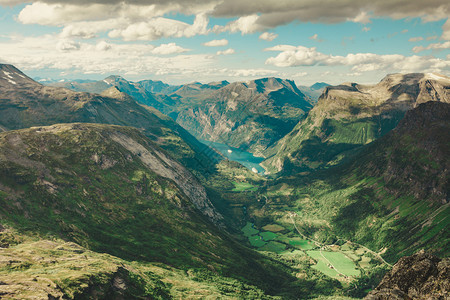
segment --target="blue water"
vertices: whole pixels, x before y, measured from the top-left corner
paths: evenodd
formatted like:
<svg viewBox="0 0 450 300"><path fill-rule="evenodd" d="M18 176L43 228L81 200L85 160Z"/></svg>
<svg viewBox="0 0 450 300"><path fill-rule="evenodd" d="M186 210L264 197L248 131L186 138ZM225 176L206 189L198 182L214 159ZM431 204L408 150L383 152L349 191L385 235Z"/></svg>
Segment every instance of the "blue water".
<svg viewBox="0 0 450 300"><path fill-rule="evenodd" d="M254 168L258 171L259 174L264 174L265 170L259 165L264 159L260 157L256 157L251 153L241 150L237 148L231 147L225 144L214 142L207 141L203 140L199 140L204 144L214 148L220 152L223 155L230 160L235 161L241 164L247 168L251 170ZM229 150L233 151L230 153L227 151Z"/></svg>

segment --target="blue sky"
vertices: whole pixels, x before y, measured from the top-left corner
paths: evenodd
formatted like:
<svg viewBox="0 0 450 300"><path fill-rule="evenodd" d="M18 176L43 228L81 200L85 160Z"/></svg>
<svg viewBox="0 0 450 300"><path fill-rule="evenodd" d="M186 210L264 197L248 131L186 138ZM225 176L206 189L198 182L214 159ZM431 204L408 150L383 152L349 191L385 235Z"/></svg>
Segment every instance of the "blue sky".
<svg viewBox="0 0 450 300"><path fill-rule="evenodd" d="M377 82L388 73L433 72L450 75L450 5L448 1L380 0L367 1L333 0L260 0L256 1L228 0L150 0L120 1L116 0L76 1L44 0L33 2L24 2L20 0L0 0L0 62L14 64L32 77L47 77L55 79L101 79L114 73L130 80L157 79L174 84L196 81L207 82L220 80L237 81L271 76L292 79L299 85L310 85L319 80L334 84L348 81L370 83Z"/></svg>

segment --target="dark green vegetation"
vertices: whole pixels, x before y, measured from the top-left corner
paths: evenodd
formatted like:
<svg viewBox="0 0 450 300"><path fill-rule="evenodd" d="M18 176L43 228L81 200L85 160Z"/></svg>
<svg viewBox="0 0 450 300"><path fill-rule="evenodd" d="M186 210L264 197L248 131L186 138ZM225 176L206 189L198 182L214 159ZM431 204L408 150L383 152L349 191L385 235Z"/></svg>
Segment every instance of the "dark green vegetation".
<svg viewBox="0 0 450 300"><path fill-rule="evenodd" d="M108 125L80 124L62 124L7 132L0 135L0 180L1 184L0 205L2 222L22 232L40 237L56 237L69 240L97 252L104 252L129 261L158 262L184 270L191 270L215 278L230 277L256 287L242 287L242 293L258 292L258 288L268 293L279 293L293 282L286 268L269 258L265 258L243 247L218 229L203 216L196 207L200 208L212 219L219 217L209 205L207 199L201 199L201 186L189 181L189 173L168 157L153 143L135 129Z"/></svg>
<svg viewBox="0 0 450 300"><path fill-rule="evenodd" d="M409 255L420 249L426 249L442 257L449 256L450 236L447 229L450 225L450 211L448 194L449 176L450 104L430 101L406 113L405 117L394 130L372 143L363 147L352 159L340 165L324 170L266 181L257 192L246 191L246 196L231 198L234 206L245 205L246 218L255 224L251 228L248 222L244 229L250 244L259 250L267 250L281 254L282 259L307 255L315 259L317 263L314 268L341 281L344 286L348 286L346 292L349 296L361 297L377 285L385 271L402 256ZM275 229L277 236L273 241L280 244L278 248L267 249L260 232ZM341 263L330 267L335 257ZM319 249L324 249L321 256ZM303 252L295 252L294 248Z"/></svg>
<svg viewBox="0 0 450 300"><path fill-rule="evenodd" d="M450 85L450 81L442 77L438 77L427 74L395 74L386 76L378 85L369 86L352 83L328 87L324 91L315 107L311 110L306 118L297 124L295 128L275 145L263 152L267 159L263 163L264 167L271 172L293 173L331 166L338 163L362 146L371 142L384 135L394 128L403 117L406 111L426 101L437 101L450 102L450 98L447 91Z"/></svg>

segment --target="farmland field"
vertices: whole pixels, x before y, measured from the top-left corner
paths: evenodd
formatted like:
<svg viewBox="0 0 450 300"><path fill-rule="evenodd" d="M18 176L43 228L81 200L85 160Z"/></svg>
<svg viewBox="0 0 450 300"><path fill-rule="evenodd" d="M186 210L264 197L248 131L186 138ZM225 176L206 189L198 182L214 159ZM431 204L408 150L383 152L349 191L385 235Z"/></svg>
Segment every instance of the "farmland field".
<svg viewBox="0 0 450 300"><path fill-rule="evenodd" d="M314 248L315 247L314 244L307 240L301 239L290 239L289 242L289 244L295 247L298 247L302 249L303 250L310 250Z"/></svg>
<svg viewBox="0 0 450 300"><path fill-rule="evenodd" d="M232 191L236 192L249 191L256 191L257 189L257 187L249 183L245 182L233 182L235 186L235 187Z"/></svg>
<svg viewBox="0 0 450 300"><path fill-rule="evenodd" d="M264 230L273 232L277 232L281 231L285 229L284 227L277 224L271 224L267 225L261 228Z"/></svg>
<svg viewBox="0 0 450 300"><path fill-rule="evenodd" d="M261 247L265 245L266 244L259 235L253 235L255 236L250 236L249 239L250 244L255 247Z"/></svg>
<svg viewBox="0 0 450 300"><path fill-rule="evenodd" d="M286 248L286 246L284 244L272 241L259 248L259 250L268 251L274 252L279 254L285 250Z"/></svg>
<svg viewBox="0 0 450 300"><path fill-rule="evenodd" d="M269 241L275 239L277 236L277 234L269 231L264 231L266 232L261 232L260 235L265 241Z"/></svg>
<svg viewBox="0 0 450 300"><path fill-rule="evenodd" d="M360 276L360 271L356 267L353 261L352 261L343 254L339 252L317 251L311 250L306 253L319 262L318 264L312 267L318 270L329 276L334 277L338 274L338 271L347 276ZM336 270L332 269L327 265L331 263L336 269Z"/></svg>
<svg viewBox="0 0 450 300"><path fill-rule="evenodd" d="M247 222L246 226L241 229L241 230L247 238L251 236L259 233L259 230L253 228L252 223L248 222Z"/></svg>

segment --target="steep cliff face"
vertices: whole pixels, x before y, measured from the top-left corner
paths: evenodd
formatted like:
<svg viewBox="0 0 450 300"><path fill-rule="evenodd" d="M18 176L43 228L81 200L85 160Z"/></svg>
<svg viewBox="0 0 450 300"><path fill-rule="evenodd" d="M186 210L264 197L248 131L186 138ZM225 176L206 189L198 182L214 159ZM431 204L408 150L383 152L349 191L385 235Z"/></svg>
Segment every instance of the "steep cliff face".
<svg viewBox="0 0 450 300"><path fill-rule="evenodd" d="M448 299L450 296L450 258L441 259L423 251L421 251L411 256L402 258L396 263L391 271L386 274L377 288L369 293L365 298L367 300L387 300L432 299Z"/></svg>
<svg viewBox="0 0 450 300"><path fill-rule="evenodd" d="M177 122L198 138L222 143L258 154L291 130L303 114L312 107L310 100L297 88L293 82L276 78L266 78L247 82L237 82L229 84L199 99L198 103L193 102L178 113Z"/></svg>
<svg viewBox="0 0 450 300"><path fill-rule="evenodd" d="M362 85L354 83L347 83L337 86L326 87L316 106L309 113L306 119L299 122L294 129L275 145L264 152L268 158L263 164L267 169L273 172L320 168L326 165L336 164L348 155L350 150L371 142L384 135L395 127L403 117L406 111L428 101L450 102L450 78L440 75L432 74L412 73L414 74L395 74L386 76L378 85Z"/></svg>

